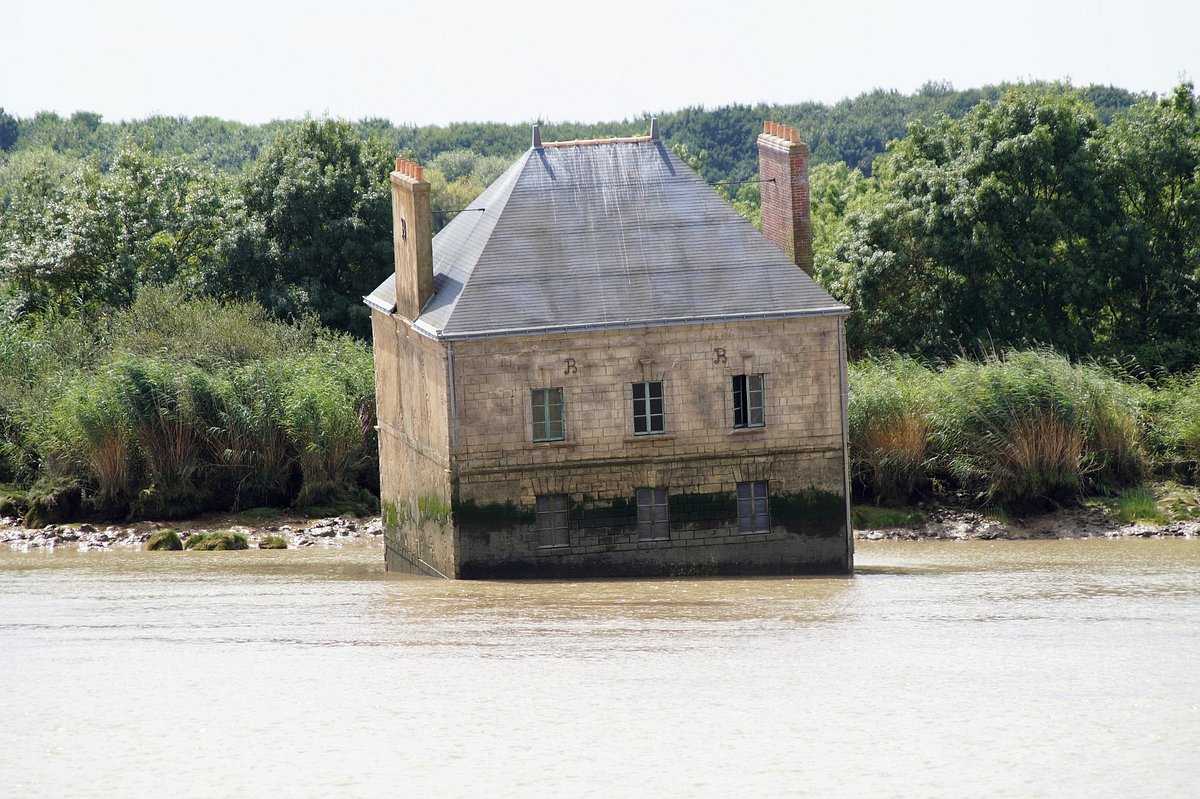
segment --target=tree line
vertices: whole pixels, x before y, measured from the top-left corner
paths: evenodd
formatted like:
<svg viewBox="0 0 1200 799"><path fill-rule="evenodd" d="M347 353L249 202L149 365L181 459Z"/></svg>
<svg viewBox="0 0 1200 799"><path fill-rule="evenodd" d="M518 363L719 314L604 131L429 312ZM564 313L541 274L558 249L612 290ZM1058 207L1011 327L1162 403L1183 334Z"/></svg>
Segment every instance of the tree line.
<svg viewBox="0 0 1200 799"><path fill-rule="evenodd" d="M1071 358L1117 359L1148 370L1187 371L1200 364L1200 123L1194 86L1185 82L1164 98L1144 98L1106 124L1084 94L1062 86L1014 88L994 101L982 101L962 117L915 123L876 160L870 177L843 165L816 166L813 176L817 279L855 310L847 326L855 353L898 351L934 357L1026 346L1049 346Z"/></svg>
<svg viewBox="0 0 1200 799"><path fill-rule="evenodd" d="M818 278L835 296L857 308L850 335L858 353L890 348L936 355L988 341L999 345L1046 342L1073 356L1134 355L1150 366L1187 369L1194 340L1187 308L1194 299L1190 208L1194 208L1195 95L1188 84L1161 100L1106 87L1033 84L960 91L932 82L911 95L877 90L833 105L735 105L715 109L691 108L659 115L664 138L750 218L757 221L755 138L765 117L801 127L811 147ZM417 127L377 119L281 121L255 126L200 116L109 123L93 112L15 118L0 110L0 313L11 320L46 311L84 316L130 305L142 285L174 285L184 295L258 301L281 320L312 312L328 327L366 337L369 317L360 300L391 268L387 174L397 152L429 166L437 229L463 209L530 144L527 126L481 123ZM644 133L647 119L548 125L546 139Z"/></svg>

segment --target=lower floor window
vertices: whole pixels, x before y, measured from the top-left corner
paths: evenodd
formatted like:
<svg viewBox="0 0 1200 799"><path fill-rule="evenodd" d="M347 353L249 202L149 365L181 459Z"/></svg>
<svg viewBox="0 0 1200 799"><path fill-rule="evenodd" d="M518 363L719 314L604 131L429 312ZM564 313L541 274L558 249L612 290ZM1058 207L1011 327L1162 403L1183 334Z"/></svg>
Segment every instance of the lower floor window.
<svg viewBox="0 0 1200 799"><path fill-rule="evenodd" d="M569 520L568 509L569 505L567 495L541 495L536 497L536 525L539 537L539 547L550 547L569 546Z"/></svg>
<svg viewBox="0 0 1200 799"><path fill-rule="evenodd" d="M767 531L770 527L768 505L768 483L764 481L737 482L737 503L739 532L748 533Z"/></svg>
<svg viewBox="0 0 1200 799"><path fill-rule="evenodd" d="M637 506L638 534L639 540L657 540L669 538L668 515L668 503L667 490L662 488L638 488L637 493Z"/></svg>

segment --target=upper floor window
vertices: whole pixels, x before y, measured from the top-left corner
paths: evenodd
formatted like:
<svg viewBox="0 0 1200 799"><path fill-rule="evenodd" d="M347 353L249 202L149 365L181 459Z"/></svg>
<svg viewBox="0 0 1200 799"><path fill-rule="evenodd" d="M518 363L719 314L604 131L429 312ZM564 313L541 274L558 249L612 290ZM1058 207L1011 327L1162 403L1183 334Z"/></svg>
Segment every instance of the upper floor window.
<svg viewBox="0 0 1200 799"><path fill-rule="evenodd" d="M743 533L763 532L770 530L768 499L768 483L764 481L737 482L737 504L739 531Z"/></svg>
<svg viewBox="0 0 1200 799"><path fill-rule="evenodd" d="M666 488L638 488L637 493L637 511L638 533L639 540L656 540L669 538L668 517L668 497Z"/></svg>
<svg viewBox="0 0 1200 799"><path fill-rule="evenodd" d="M761 427L765 425L764 410L764 375L759 374L751 375L733 375L732 380L733 410L733 428Z"/></svg>
<svg viewBox="0 0 1200 799"><path fill-rule="evenodd" d="M531 393L532 411L532 438L534 442L555 441L560 441L564 439L563 405L563 388L533 389Z"/></svg>
<svg viewBox="0 0 1200 799"><path fill-rule="evenodd" d="M665 420L663 398L663 385L661 381L649 381L632 384L633 392L633 413L634 435L661 433L665 432Z"/></svg>
<svg viewBox="0 0 1200 799"><path fill-rule="evenodd" d="M568 495L537 495L536 500L536 513L535 517L539 540L539 546L544 547L570 546L569 527Z"/></svg>

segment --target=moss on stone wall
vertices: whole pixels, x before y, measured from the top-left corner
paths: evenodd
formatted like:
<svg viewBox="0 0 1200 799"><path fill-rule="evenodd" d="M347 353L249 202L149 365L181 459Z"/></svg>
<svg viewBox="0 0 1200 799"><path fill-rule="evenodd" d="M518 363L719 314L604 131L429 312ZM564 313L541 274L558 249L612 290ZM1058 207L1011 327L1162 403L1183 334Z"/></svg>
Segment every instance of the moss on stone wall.
<svg viewBox="0 0 1200 799"><path fill-rule="evenodd" d="M474 499L453 503L453 514L456 521L461 527L486 527L496 529L506 528L521 525L533 524L535 519L534 509L519 505L510 500L503 503L490 503L478 504Z"/></svg>
<svg viewBox="0 0 1200 799"><path fill-rule="evenodd" d="M619 529L636 526L636 498L619 497L611 500L589 500L585 502L573 504L570 511L571 525L573 529L591 531Z"/></svg>
<svg viewBox="0 0 1200 799"><path fill-rule="evenodd" d="M794 534L822 537L841 535L845 533L845 502L841 494L810 488L800 492L770 496L771 523L782 525ZM474 537L487 537L492 533L535 524L535 508L511 502L478 504L475 500L455 501L451 515L461 531ZM669 494L669 518L672 529L691 527L712 527L737 523L737 500L731 492ZM586 496L582 500L571 504L569 515L571 529L593 534L637 529L637 496L600 500ZM422 507L422 516L429 517Z"/></svg>
<svg viewBox="0 0 1200 799"><path fill-rule="evenodd" d="M399 527L400 516L397 504L389 501L384 501L381 503L382 513L382 519L385 529L393 531L397 530Z"/></svg>
<svg viewBox="0 0 1200 799"><path fill-rule="evenodd" d="M811 487L803 491L789 494L770 495L769 506L772 523L785 525L790 533L823 537L830 537L845 534L846 511L845 498L840 494Z"/></svg>
<svg viewBox="0 0 1200 799"><path fill-rule="evenodd" d="M417 506L420 519L433 521L438 524L443 525L449 521L452 515L452 504L441 497L434 494L426 494L418 497Z"/></svg>
<svg viewBox="0 0 1200 799"><path fill-rule="evenodd" d="M708 523L725 523L736 520L737 513L736 502L732 494L728 492L716 492L712 493L686 493L669 495L669 518L672 526Z"/></svg>

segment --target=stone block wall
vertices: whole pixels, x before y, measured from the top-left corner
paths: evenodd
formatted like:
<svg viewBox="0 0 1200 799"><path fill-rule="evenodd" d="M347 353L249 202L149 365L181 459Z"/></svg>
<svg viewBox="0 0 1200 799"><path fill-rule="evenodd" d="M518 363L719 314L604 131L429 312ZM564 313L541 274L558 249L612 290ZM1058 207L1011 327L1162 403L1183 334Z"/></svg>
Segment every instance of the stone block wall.
<svg viewBox="0 0 1200 799"><path fill-rule="evenodd" d="M818 317L688 325L452 342L455 408L450 443L461 576L848 571L851 554L846 520L839 318ZM537 495L566 495L570 501L571 533L568 547L541 548L533 514ZM738 533L735 492L737 482L763 480L771 486L771 529L762 533ZM636 521L636 488L667 488L671 500L669 540L638 541ZM732 377L743 373L765 376L765 427L733 429ZM563 388L565 441L533 442L531 390ZM633 383L661 379L667 420L663 434L633 435Z"/></svg>
<svg viewBox="0 0 1200 799"><path fill-rule="evenodd" d="M388 570L452 576L456 561L456 541L451 520L452 481L449 443L448 368L445 346L412 330L408 320L372 310L380 454L380 485Z"/></svg>

